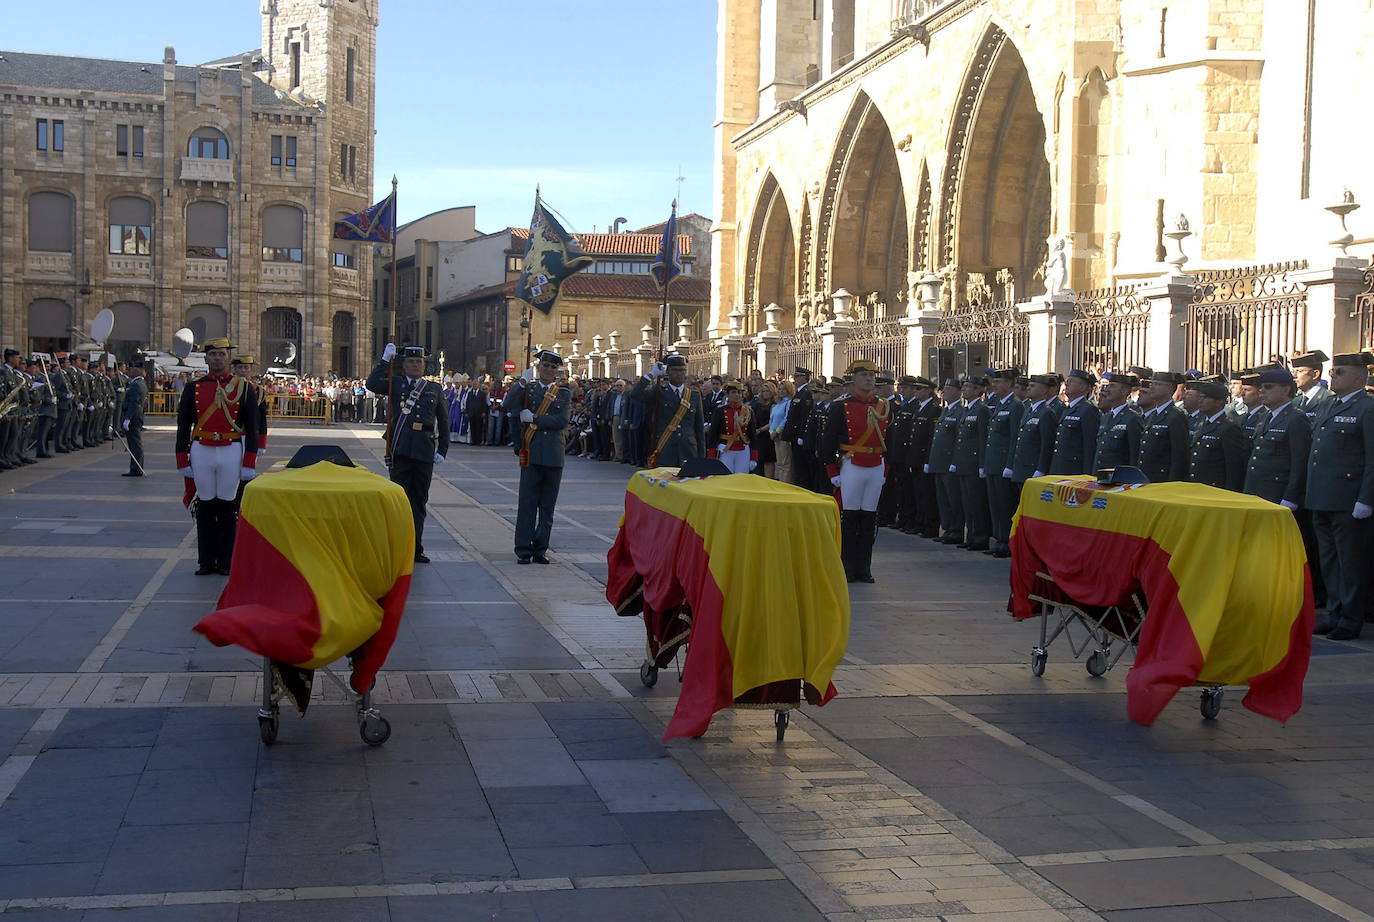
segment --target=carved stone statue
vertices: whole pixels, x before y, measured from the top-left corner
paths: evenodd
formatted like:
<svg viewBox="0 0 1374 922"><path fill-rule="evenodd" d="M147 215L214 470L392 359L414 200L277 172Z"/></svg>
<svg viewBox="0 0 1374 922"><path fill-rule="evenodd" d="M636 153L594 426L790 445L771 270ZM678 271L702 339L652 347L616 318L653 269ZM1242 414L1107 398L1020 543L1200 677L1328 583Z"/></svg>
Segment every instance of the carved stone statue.
<svg viewBox="0 0 1374 922"><path fill-rule="evenodd" d="M993 301L993 290L987 281L985 273L968 273L965 289L968 302L976 304L987 304Z"/></svg>
<svg viewBox="0 0 1374 922"><path fill-rule="evenodd" d="M1046 294L1051 297L1068 292L1067 238L1059 235L1053 239L1047 260L1044 274Z"/></svg>
<svg viewBox="0 0 1374 922"><path fill-rule="evenodd" d="M921 273L908 271L906 280L907 284L907 295L908 303L913 302L920 303L921 293L920 287Z"/></svg>
<svg viewBox="0 0 1374 922"><path fill-rule="evenodd" d="M822 293L816 293L813 297L813 311L812 313L814 325L818 325L829 322L832 318L832 305L830 299Z"/></svg>

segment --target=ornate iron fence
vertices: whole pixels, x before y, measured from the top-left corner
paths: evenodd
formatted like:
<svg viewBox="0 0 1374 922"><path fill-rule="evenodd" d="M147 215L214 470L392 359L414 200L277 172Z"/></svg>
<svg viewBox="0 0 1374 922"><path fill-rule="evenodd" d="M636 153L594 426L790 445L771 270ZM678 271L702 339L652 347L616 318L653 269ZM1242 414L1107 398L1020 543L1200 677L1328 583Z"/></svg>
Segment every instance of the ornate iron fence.
<svg viewBox="0 0 1374 922"><path fill-rule="evenodd" d="M1289 276L1291 272L1308 268L1304 260L1267 265L1247 266L1221 270L1201 270L1191 273L1195 279L1196 291L1188 312L1186 351L1189 367L1228 376L1266 362L1273 356L1283 356L1306 349L1306 287Z"/></svg>
<svg viewBox="0 0 1374 922"><path fill-rule="evenodd" d="M680 352L687 358L689 374L699 378L708 377L719 372L720 351L708 338L689 342Z"/></svg>
<svg viewBox="0 0 1374 922"><path fill-rule="evenodd" d="M897 318L880 316L852 323L845 344L845 365L857 359L867 359L875 362L882 371L898 376L906 374L908 337L906 331Z"/></svg>
<svg viewBox="0 0 1374 922"><path fill-rule="evenodd" d="M778 366L790 374L794 367L803 367L811 370L817 375L821 374L822 345L821 338L814 328L805 327L783 331L778 348Z"/></svg>
<svg viewBox="0 0 1374 922"><path fill-rule="evenodd" d="M1024 315L1011 302L990 302L982 304L972 303L958 305L943 315L942 330L934 337L936 346L940 348L966 347L971 368L983 361L990 366L1027 368L1029 349L1029 325Z"/></svg>
<svg viewBox="0 0 1374 922"><path fill-rule="evenodd" d="M636 356L634 352L625 351L614 354L610 364L610 376L633 381L636 373Z"/></svg>
<svg viewBox="0 0 1374 922"><path fill-rule="evenodd" d="M759 370L758 361L758 349L752 342L746 342L740 350L739 369L739 377L743 379L750 375L754 370Z"/></svg>
<svg viewBox="0 0 1374 922"><path fill-rule="evenodd" d="M1069 324L1070 360L1074 367L1088 369L1098 372L1124 369L1133 365L1147 365L1150 311L1150 302L1138 296L1139 285L1081 292L1075 299L1074 315Z"/></svg>
<svg viewBox="0 0 1374 922"><path fill-rule="evenodd" d="M1354 315L1358 322L1358 346L1362 349L1369 348L1374 341L1374 265L1364 271L1364 290L1354 297Z"/></svg>

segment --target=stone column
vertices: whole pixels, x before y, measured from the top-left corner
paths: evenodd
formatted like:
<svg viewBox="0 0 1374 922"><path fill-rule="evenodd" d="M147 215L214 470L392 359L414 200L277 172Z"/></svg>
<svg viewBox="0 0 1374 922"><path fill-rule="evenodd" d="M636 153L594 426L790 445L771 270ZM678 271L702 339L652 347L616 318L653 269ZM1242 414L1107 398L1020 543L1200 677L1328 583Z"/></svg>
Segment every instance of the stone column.
<svg viewBox="0 0 1374 922"><path fill-rule="evenodd" d="M738 377L741 366L741 355L743 350L751 345L750 340L742 334L733 333L720 339L717 344L719 349L720 363L719 372L726 380Z"/></svg>
<svg viewBox="0 0 1374 922"><path fill-rule="evenodd" d="M907 352L906 367L910 373L928 378L938 386L942 383L938 379L941 374L937 359L932 361L931 352L935 345L935 337L944 324L940 310L917 310L900 319L901 325L905 328L907 335Z"/></svg>
<svg viewBox="0 0 1374 922"><path fill-rule="evenodd" d="M1360 341L1359 320L1354 314L1354 296L1364 290L1363 274L1369 263L1364 259L1339 255L1330 266L1321 266L1291 273L1291 278L1305 285L1307 294L1305 343L1307 349L1322 349L1330 355L1359 351L1372 344Z"/></svg>
<svg viewBox="0 0 1374 922"><path fill-rule="evenodd" d="M770 303L764 307L765 329L753 338L752 342L756 352L757 368L766 376L773 370L778 360L781 338L781 332L778 326L782 310L776 303Z"/></svg>
<svg viewBox="0 0 1374 922"><path fill-rule="evenodd" d="M852 325L846 320L833 320L817 328L822 344L820 374L828 378L843 375L847 364L846 345Z"/></svg>
<svg viewBox="0 0 1374 922"><path fill-rule="evenodd" d="M1188 312L1195 290L1193 277L1184 275L1171 275L1157 285L1139 289L1138 296L1150 303L1147 361L1151 369L1181 372L1188 368L1186 349Z"/></svg>
<svg viewBox="0 0 1374 922"><path fill-rule="evenodd" d="M642 343L633 350L635 357L635 370L636 378L640 378L647 374L654 361L654 350L652 346L647 343Z"/></svg>
<svg viewBox="0 0 1374 922"><path fill-rule="evenodd" d="M1015 308L1027 317L1029 328L1029 340L1026 373L1068 372L1072 361L1069 348L1069 323L1073 317L1074 301L1061 293L1056 295L1017 304Z"/></svg>

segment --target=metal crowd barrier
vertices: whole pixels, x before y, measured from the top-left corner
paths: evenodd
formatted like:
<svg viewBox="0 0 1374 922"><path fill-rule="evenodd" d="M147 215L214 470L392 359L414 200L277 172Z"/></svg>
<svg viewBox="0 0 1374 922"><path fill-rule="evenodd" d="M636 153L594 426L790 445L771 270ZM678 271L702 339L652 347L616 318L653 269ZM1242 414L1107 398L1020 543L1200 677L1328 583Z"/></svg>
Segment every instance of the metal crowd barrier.
<svg viewBox="0 0 1374 922"><path fill-rule="evenodd" d="M327 398L272 394L268 398L268 419L291 419L327 423L329 419L329 404ZM150 394L148 415L176 416L181 394L173 392L158 391Z"/></svg>

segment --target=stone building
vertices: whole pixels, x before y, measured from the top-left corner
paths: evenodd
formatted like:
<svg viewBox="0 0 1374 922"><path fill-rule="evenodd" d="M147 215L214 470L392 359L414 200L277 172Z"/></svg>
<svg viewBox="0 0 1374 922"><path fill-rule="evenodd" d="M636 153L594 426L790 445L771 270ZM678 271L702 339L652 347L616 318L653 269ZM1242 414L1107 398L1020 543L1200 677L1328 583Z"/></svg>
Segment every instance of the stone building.
<svg viewBox="0 0 1374 922"><path fill-rule="evenodd" d="M0 221L6 229L0 248L0 340L23 348L49 350L73 346L99 310L111 307L116 317L111 347L126 356L140 346L167 350L176 329L189 326L199 339L226 334L267 362L306 373L351 368L368 321L372 266L364 245L331 240L334 220L368 207L372 193L377 0L262 0L261 49L197 66L179 65L170 46L161 62L133 62L0 51Z"/></svg>
<svg viewBox="0 0 1374 922"><path fill-rule="evenodd" d="M803 357L831 369L860 349L894 367L933 374L996 360L1041 368L1093 362L1234 370L1276 353L1307 347L1342 350L1374 341L1374 321L1361 315L1362 269L1372 238L1341 224L1361 196L1374 195L1361 159L1372 129L1346 102L1349 90L1374 78L1374 18L1350 5L1254 0L719 0L712 340L694 348L730 365Z"/></svg>

